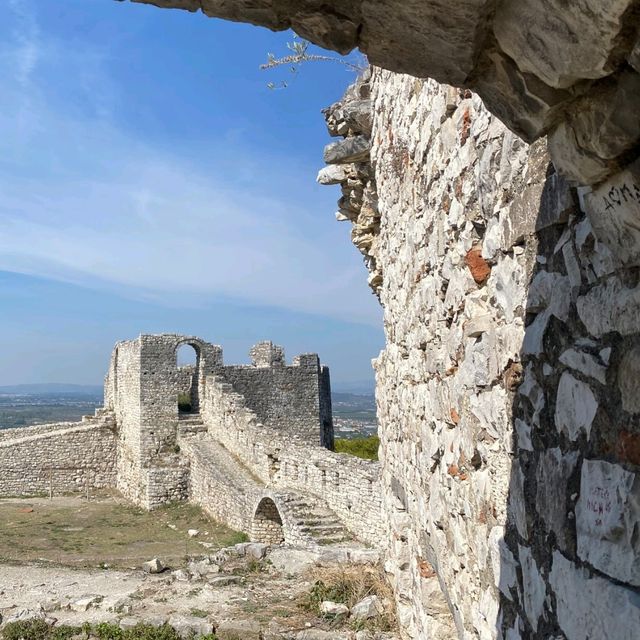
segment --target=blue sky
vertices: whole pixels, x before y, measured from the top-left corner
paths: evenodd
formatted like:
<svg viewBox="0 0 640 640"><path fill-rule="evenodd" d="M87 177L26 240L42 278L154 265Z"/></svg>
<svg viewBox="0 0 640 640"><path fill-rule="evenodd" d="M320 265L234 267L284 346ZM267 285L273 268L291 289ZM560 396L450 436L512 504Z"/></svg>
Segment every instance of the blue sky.
<svg viewBox="0 0 640 640"><path fill-rule="evenodd" d="M113 343L146 332L177 332L195 334L224 346L226 362L244 362L250 344L268 338L285 345L288 355L315 350L332 369L334 384L372 379L370 361L383 345L381 310L368 289L361 257L349 241L349 228L332 217L340 190L315 185L324 143L330 142L319 110L339 98L353 76L340 65L328 63L303 68L285 90L269 90L266 84L291 74L284 68L274 75L258 70L268 51L283 55L291 35L210 19L199 15L107 0L6 0L0 7L0 349L0 385L36 382L96 383L102 379Z"/></svg>

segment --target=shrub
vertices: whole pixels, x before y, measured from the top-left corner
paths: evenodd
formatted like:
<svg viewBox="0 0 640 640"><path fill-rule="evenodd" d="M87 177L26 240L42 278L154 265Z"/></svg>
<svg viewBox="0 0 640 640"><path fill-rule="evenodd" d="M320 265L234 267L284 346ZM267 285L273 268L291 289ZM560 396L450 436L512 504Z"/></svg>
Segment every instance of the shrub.
<svg viewBox="0 0 640 640"><path fill-rule="evenodd" d="M189 393L178 393L178 408L179 412L187 413L192 411L191 397Z"/></svg>
<svg viewBox="0 0 640 640"><path fill-rule="evenodd" d="M378 436L365 437L350 439L336 439L334 447L335 451L341 453L346 453L350 455L370 460L378 460L378 450L380 441Z"/></svg>
<svg viewBox="0 0 640 640"><path fill-rule="evenodd" d="M74 636L78 635L82 632L82 628L80 627L65 625L62 625L51 628L49 639L51 640L68 640Z"/></svg>
<svg viewBox="0 0 640 640"><path fill-rule="evenodd" d="M6 624L2 632L3 640L48 640L50 629L49 625L43 620L39 619L33 619L21 621L11 622Z"/></svg>
<svg viewBox="0 0 640 640"><path fill-rule="evenodd" d="M44 620L30 620L8 623L2 631L2 640L67 640L83 631L88 636L92 636L101 640L182 640L175 629L167 624L157 627L142 623L138 624L130 629L122 630L117 624L109 623L101 623L94 625L86 623L81 627L62 625L58 627L48 625ZM216 640L215 634L210 634L199 637L198 640Z"/></svg>
<svg viewBox="0 0 640 640"><path fill-rule="evenodd" d="M116 624L103 622L98 624L93 627L92 632L99 640L122 640L125 632Z"/></svg>
<svg viewBox="0 0 640 640"><path fill-rule="evenodd" d="M321 616L320 606L323 601L330 601L346 605L350 608L366 597L372 595L378 596L385 607L384 613L370 624L384 630L390 630L396 627L395 616L391 606L393 599L393 593L390 586L379 567L365 567L357 565L348 565L343 567L333 568L318 568L312 572L312 576L315 580L311 590L303 596L299 603L302 608Z"/></svg>

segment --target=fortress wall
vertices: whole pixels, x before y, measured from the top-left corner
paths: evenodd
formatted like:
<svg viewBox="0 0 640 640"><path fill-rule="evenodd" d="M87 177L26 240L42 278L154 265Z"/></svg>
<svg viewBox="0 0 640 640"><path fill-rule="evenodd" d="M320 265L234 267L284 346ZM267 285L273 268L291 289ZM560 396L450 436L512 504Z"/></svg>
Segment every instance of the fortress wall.
<svg viewBox="0 0 640 640"><path fill-rule="evenodd" d="M190 501L200 506L215 519L223 522L235 530L248 532L251 528L252 512L259 491L257 482L255 487L247 486L246 481L236 479L238 474L228 475L226 467L220 465L215 457L209 455L207 450L203 448L199 440L191 440L181 442L181 449L190 462L190 473L188 493Z"/></svg>
<svg viewBox="0 0 640 640"><path fill-rule="evenodd" d="M353 458L344 454L337 454L321 447L313 447L259 423L255 414L245 406L243 397L234 391L231 385L212 376L207 378L206 393L201 414L210 434L236 456L266 485L275 489L297 490L312 494L323 500L336 514L352 533L362 540L379 547L386 545L386 521L383 516L381 494L378 478L379 463Z"/></svg>
<svg viewBox="0 0 640 640"><path fill-rule="evenodd" d="M327 395L330 399L330 387L328 370L321 368L317 354L307 354L296 357L292 366L285 366L283 360L259 366L225 366L220 374L245 398L246 406L252 410L263 424L283 432L293 434L298 438L303 438L311 444L321 444L319 437L320 430L324 442L329 439L332 428L331 414L327 409Z"/></svg>
<svg viewBox="0 0 640 640"><path fill-rule="evenodd" d="M76 422L63 422L59 423L51 423L26 427L20 427L0 430L0 443L18 438L28 437L66 429L80 425L82 423Z"/></svg>
<svg viewBox="0 0 640 640"><path fill-rule="evenodd" d="M0 446L0 496L30 496L49 493L53 489L53 494L83 492L88 484L92 490L116 486L116 442L113 419L103 418L95 422L65 423L46 426L57 427L46 431L35 428L13 429L14 437L1 439Z"/></svg>
<svg viewBox="0 0 640 640"><path fill-rule="evenodd" d="M375 363L385 510L391 520L391 547L386 566L394 580L401 624L406 638L616 638L631 640L638 631L640 455L640 406L637 401L640 360L639 174L634 166L602 186L575 192L559 177L550 163L544 139L528 147L489 113L476 95L436 83L375 70L369 87L357 87L327 114L331 131L367 139L357 115L370 92L370 153L323 171L319 179L344 186L338 218L351 220L353 242L365 254L372 286L384 308L387 345ZM358 141L349 140L324 153L333 162L343 162Z"/></svg>
<svg viewBox="0 0 640 640"><path fill-rule="evenodd" d="M220 347L206 343L198 338L169 334L140 336L140 410L141 448L143 465L151 465L156 457L172 452L176 444L178 413L178 394L185 389L185 369L177 367L177 351L181 345L191 345L197 353L196 376L198 383L203 382L206 375L218 369L221 363L222 353ZM198 395L193 389L193 398L197 401Z"/></svg>
<svg viewBox="0 0 640 640"><path fill-rule="evenodd" d="M119 429L118 488L130 500L147 508L154 508L171 501L186 499L188 486L188 466L177 452L178 395L185 387L188 370L177 368L177 349L182 344L192 344L197 351L199 370L196 377L200 385L205 373L219 366L221 359L221 348L203 342L197 338L167 334L163 335L142 335L136 340L117 343L114 350L105 387L105 399L116 415Z"/></svg>
<svg viewBox="0 0 640 640"><path fill-rule="evenodd" d="M144 470L146 491L145 501L141 505L148 509L153 509L176 502L187 500L189 495L189 482L190 470L188 462L182 456L174 455L160 465L156 465Z"/></svg>
<svg viewBox="0 0 640 640"><path fill-rule="evenodd" d="M361 540L383 550L388 544L388 530L386 517L383 512L381 490L379 478L380 470L379 463L360 459L344 454L339 454L317 446L312 449L295 445L285 446L281 449L271 452L269 462L275 470L271 481L274 487L288 489L299 489L315 495L323 500L349 530Z"/></svg>
<svg viewBox="0 0 640 640"><path fill-rule="evenodd" d="M140 418L141 415L140 398L140 345L138 340L118 342L114 350L106 387L111 390L109 394L111 396L110 405L114 410L118 426L118 489L126 497L139 504L143 502L146 494L146 480L141 468Z"/></svg>

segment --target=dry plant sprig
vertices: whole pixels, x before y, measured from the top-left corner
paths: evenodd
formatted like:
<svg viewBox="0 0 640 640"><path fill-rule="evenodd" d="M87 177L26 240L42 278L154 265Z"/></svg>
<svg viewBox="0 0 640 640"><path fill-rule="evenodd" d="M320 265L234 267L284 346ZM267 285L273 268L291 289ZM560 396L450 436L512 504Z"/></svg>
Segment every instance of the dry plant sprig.
<svg viewBox="0 0 640 640"><path fill-rule="evenodd" d="M351 71L359 73L365 70L367 65L363 64L353 63L340 57L309 53L308 49L311 44L309 41L299 38L294 33L294 41L286 44L287 48L293 53L279 58L272 53L267 53L267 62L259 66L261 70L269 70L284 66L290 66L290 72L297 75L299 65L308 62L334 62L342 65ZM285 88L289 85L285 80L278 84L270 82L266 85L271 89L281 88Z"/></svg>

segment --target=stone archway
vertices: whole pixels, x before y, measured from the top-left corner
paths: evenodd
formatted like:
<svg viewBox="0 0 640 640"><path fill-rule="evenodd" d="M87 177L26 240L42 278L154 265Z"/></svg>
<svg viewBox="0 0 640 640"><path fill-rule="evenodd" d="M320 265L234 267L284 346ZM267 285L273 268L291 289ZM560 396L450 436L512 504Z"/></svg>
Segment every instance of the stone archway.
<svg viewBox="0 0 640 640"><path fill-rule="evenodd" d="M270 544L280 544L284 542L285 538L282 518L275 502L270 497L265 497L260 500L257 506L252 519L250 536L252 541Z"/></svg>
<svg viewBox="0 0 640 640"><path fill-rule="evenodd" d="M200 407L200 389L199 389L201 374L201 348L197 341L191 340L187 340L178 342L175 350L178 379L178 404L179 412L184 413L199 413ZM181 358L186 350L190 355L190 361L186 362L181 362Z"/></svg>

